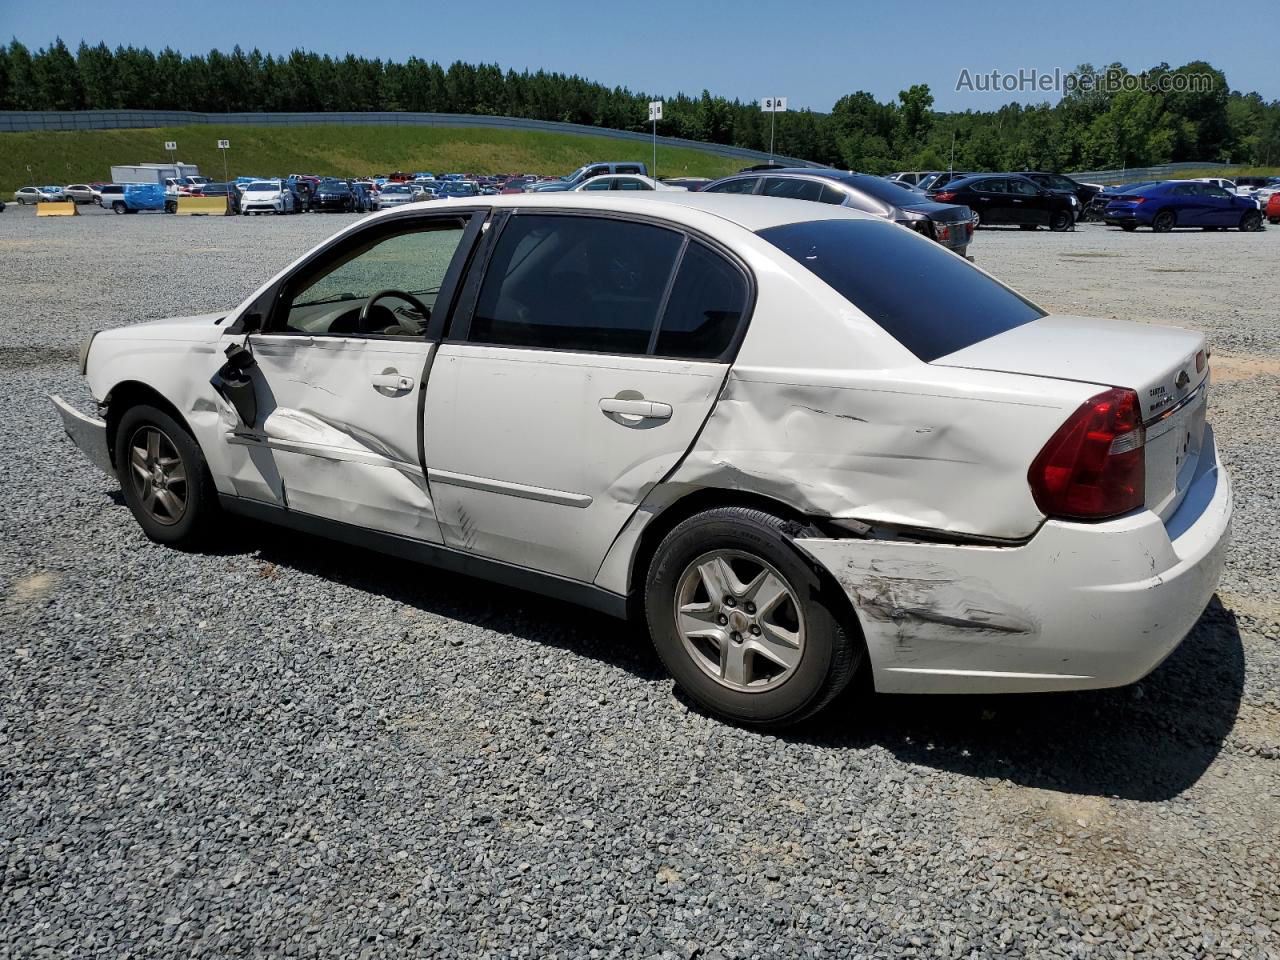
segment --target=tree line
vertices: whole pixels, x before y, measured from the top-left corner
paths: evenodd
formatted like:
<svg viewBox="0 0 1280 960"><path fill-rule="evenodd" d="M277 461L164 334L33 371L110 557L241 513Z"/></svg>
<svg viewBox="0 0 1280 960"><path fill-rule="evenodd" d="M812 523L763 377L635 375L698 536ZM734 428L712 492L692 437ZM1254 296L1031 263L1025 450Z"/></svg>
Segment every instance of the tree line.
<svg viewBox="0 0 1280 960"><path fill-rule="evenodd" d="M437 63L413 57L402 63L353 56L335 57L298 50L279 56L241 49L190 56L166 47L157 54L146 48L81 44L74 54L60 39L34 52L15 40L0 49L0 110L161 109L213 112L300 111L420 111L520 117L638 131L648 131L647 102L660 96L605 85L564 73L504 70L498 64ZM776 115L775 152L874 174L900 169L1031 169L1062 170L1144 166L1177 161L1222 161L1255 166L1280 165L1280 101L1230 90L1224 72L1198 60L1174 69L1163 63L1142 74L1153 81L1168 73L1211 74L1208 90L1162 93L1156 81L1139 88L1073 90L1055 104L1007 104L991 111L938 112L928 85L915 85L887 103L862 90L840 98L828 114L802 110ZM667 95L659 134L762 150L770 146L770 117L754 102L726 99L704 90L700 96ZM1104 73L1116 79L1129 74L1121 64L1111 64Z"/></svg>

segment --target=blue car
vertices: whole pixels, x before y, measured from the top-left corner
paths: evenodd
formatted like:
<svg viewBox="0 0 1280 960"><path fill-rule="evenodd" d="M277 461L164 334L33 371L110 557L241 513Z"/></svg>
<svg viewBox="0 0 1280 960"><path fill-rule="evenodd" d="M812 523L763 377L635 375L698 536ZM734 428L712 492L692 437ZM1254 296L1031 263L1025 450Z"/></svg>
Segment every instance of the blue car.
<svg viewBox="0 0 1280 960"><path fill-rule="evenodd" d="M1127 232L1135 230L1140 226L1150 226L1154 232L1168 232L1177 227L1190 227L1213 230L1235 227L1243 231L1254 231L1262 228L1262 215L1254 199L1237 196L1213 184L1197 181L1164 181L1127 190L1109 201L1104 210L1103 219L1109 225L1118 226Z"/></svg>

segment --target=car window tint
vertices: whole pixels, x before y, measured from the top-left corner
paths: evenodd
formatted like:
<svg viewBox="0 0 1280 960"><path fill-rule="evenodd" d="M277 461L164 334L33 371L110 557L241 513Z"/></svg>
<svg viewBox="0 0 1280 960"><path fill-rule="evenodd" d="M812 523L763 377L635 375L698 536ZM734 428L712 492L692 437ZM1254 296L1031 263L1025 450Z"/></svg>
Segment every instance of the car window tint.
<svg viewBox="0 0 1280 960"><path fill-rule="evenodd" d="M824 184L819 199L821 202L835 205L840 205L844 203L846 199L846 195L840 190L830 184Z"/></svg>
<svg viewBox="0 0 1280 960"><path fill-rule="evenodd" d="M408 293L430 310L463 235L464 222L450 220L377 238L346 250L307 278L291 294L285 322L288 330L318 334L347 335L377 335L420 338L429 319L410 301L392 296L379 299L363 323L358 316L371 295L388 289Z"/></svg>
<svg viewBox="0 0 1280 960"><path fill-rule="evenodd" d="M732 341L746 308L748 289L743 273L719 255L697 242L691 242L684 255L663 316L655 350L656 355L697 359L716 359L723 355Z"/></svg>
<svg viewBox="0 0 1280 960"><path fill-rule="evenodd" d="M885 221L836 219L783 225L759 231L758 235L776 246L852 303L922 361L931 361L1046 315L1036 306L929 239Z"/></svg>
<svg viewBox="0 0 1280 960"><path fill-rule="evenodd" d="M610 178L603 178L584 184L583 191L605 191L610 190L614 181Z"/></svg>
<svg viewBox="0 0 1280 960"><path fill-rule="evenodd" d="M820 200L823 184L819 181L795 178L765 177L761 194L768 196L815 201Z"/></svg>
<svg viewBox="0 0 1280 960"><path fill-rule="evenodd" d="M1006 181L998 179L981 180L972 188L980 192L991 193L1007 193Z"/></svg>
<svg viewBox="0 0 1280 960"><path fill-rule="evenodd" d="M616 181L615 189L620 190L643 191L652 189L648 184L642 181L628 178L622 178Z"/></svg>
<svg viewBox="0 0 1280 960"><path fill-rule="evenodd" d="M1008 193L1026 196L1034 196L1038 194L1038 190L1035 184L1027 180L1021 179L1010 179L1008 182Z"/></svg>
<svg viewBox="0 0 1280 960"><path fill-rule="evenodd" d="M602 218L516 215L507 223L496 245L481 288L470 329L470 340L481 343L617 354L645 354L682 240L679 233L650 225Z"/></svg>
<svg viewBox="0 0 1280 960"><path fill-rule="evenodd" d="M1192 196L1196 192L1192 185L1182 184L1175 187L1172 192L1174 196Z"/></svg>
<svg viewBox="0 0 1280 960"><path fill-rule="evenodd" d="M705 188L703 192L745 194L754 192L757 178L747 177L728 181Z"/></svg>

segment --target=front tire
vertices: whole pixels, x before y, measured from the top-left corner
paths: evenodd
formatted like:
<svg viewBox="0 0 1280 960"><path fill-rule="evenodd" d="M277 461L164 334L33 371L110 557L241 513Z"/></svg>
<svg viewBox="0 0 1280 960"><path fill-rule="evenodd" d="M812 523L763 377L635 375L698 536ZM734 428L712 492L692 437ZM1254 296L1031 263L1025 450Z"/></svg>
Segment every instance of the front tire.
<svg viewBox="0 0 1280 960"><path fill-rule="evenodd" d="M112 212L118 215L124 214L127 212L127 208L124 202L120 201L114 201L111 206Z"/></svg>
<svg viewBox="0 0 1280 960"><path fill-rule="evenodd" d="M699 513L676 526L659 545L645 578L645 613L656 651L679 686L703 708L737 723L776 727L797 723L819 711L847 686L863 657L861 638L850 634L836 596L811 563L790 543L784 519L753 507L722 507Z"/></svg>
<svg viewBox="0 0 1280 960"><path fill-rule="evenodd" d="M1049 225L1052 232L1064 232L1072 229L1074 222L1073 214L1069 211L1058 211L1052 214Z"/></svg>
<svg viewBox="0 0 1280 960"><path fill-rule="evenodd" d="M216 492L202 451L187 429L163 410L149 405L138 405L128 409L121 418L115 437L115 462L124 498L145 534L153 541L183 547L196 546L206 539L218 510Z"/></svg>
<svg viewBox="0 0 1280 960"><path fill-rule="evenodd" d="M1241 219L1239 229L1243 232L1255 232L1262 229L1262 216L1260 211L1254 210L1245 213Z"/></svg>

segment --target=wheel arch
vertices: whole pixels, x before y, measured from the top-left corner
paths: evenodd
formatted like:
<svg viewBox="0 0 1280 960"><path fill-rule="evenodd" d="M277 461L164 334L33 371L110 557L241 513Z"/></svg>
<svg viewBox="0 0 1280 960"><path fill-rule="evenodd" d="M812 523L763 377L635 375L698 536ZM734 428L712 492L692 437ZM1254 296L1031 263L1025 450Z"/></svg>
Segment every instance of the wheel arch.
<svg viewBox="0 0 1280 960"><path fill-rule="evenodd" d="M632 554L627 583L628 617L634 620L642 620L644 615L644 582L658 547L664 538L683 521L697 514L714 508L739 506L755 508L778 516L788 522L787 533L789 537L805 536L828 536L832 532L828 520L807 515L782 501L759 493L710 487L692 490L672 501L647 523L641 532ZM851 600L828 570L803 551L796 550L803 560L813 568L823 585L824 597L840 615L846 627L862 642L863 634L859 617Z"/></svg>
<svg viewBox="0 0 1280 960"><path fill-rule="evenodd" d="M154 387L137 380L124 380L112 387L104 397L106 429L108 449L113 465L115 465L116 434L124 414L128 409L143 404L152 405L168 414L199 444L194 431L177 406Z"/></svg>

